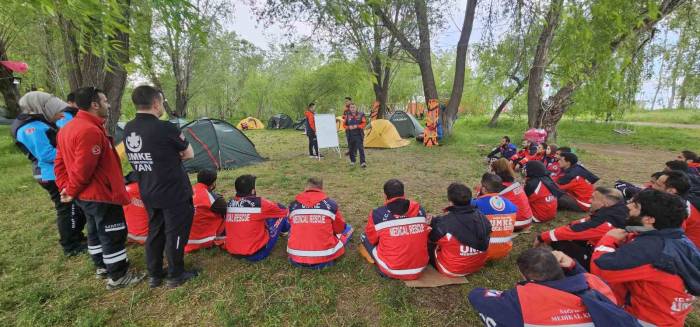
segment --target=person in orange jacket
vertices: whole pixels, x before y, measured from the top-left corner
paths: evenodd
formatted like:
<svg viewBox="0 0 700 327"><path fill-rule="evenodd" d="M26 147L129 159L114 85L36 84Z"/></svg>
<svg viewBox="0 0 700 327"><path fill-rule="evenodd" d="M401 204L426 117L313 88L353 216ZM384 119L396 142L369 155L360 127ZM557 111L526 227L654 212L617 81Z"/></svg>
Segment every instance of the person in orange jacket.
<svg viewBox="0 0 700 327"><path fill-rule="evenodd" d="M306 119L305 122L305 128L306 134L308 138L309 144L308 146L310 158L316 158L321 157L318 150L318 145L316 132L315 119L314 115L315 113L315 103L311 102L307 108L304 114Z"/></svg>
<svg viewBox="0 0 700 327"><path fill-rule="evenodd" d="M224 198L220 195L213 192L216 188L217 172L209 169L205 169L198 172L197 179L197 183L193 187L193 202L195 209L192 225L190 231L190 236L184 251L188 253L199 249L211 247L223 243L223 235L225 227L224 222L224 215L226 214L227 204Z"/></svg>

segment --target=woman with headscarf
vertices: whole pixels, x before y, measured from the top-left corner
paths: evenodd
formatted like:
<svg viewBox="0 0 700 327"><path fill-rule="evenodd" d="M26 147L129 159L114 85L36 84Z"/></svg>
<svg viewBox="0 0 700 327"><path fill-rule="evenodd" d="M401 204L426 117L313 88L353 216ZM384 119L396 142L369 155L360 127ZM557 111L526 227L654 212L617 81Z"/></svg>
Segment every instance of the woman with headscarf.
<svg viewBox="0 0 700 327"><path fill-rule="evenodd" d="M544 164L540 161L530 161L525 164L525 175L526 177L525 190L534 218L534 222L545 222L554 219L557 213L558 198L564 194L553 180L549 177L549 173Z"/></svg>
<svg viewBox="0 0 700 327"><path fill-rule="evenodd" d="M70 256L77 255L86 250L86 246L83 242L85 238L82 231L85 224L85 219L78 207L71 203L61 203L60 198L60 192L55 182L54 167L54 162L56 155L56 137L58 130L55 122L62 117L64 111L69 105L57 97L44 92L34 91L26 94L18 101L22 111L12 124L11 131L16 144L32 163L33 167L34 177L37 181L49 194L54 203L57 214L57 223L61 245L65 255Z"/></svg>

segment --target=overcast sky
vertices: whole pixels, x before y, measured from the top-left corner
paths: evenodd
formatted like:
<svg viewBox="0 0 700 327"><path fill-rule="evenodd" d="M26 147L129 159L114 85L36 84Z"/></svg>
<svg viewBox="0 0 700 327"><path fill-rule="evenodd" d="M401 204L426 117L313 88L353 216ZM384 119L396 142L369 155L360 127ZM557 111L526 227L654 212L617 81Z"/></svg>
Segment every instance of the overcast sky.
<svg viewBox="0 0 700 327"><path fill-rule="evenodd" d="M264 49L269 49L269 44L284 43L286 40L279 26L273 26L265 27L262 22L258 22L257 17L251 12L251 8L244 2L239 0L235 4L233 21L226 26L257 46ZM466 0L457 0L452 8L446 8L451 14L448 18L447 29L434 38L432 47L435 49L449 49L454 48L458 40L466 6ZM640 96L643 100L650 101L656 88L657 82L655 77L643 83L642 91ZM484 23L477 19L473 28L470 43L475 43L480 42L484 31ZM307 35L311 32L311 28L302 25L298 25L296 33L300 35ZM659 95L665 105L667 100L665 98L669 96L667 91L663 90ZM505 26L495 26L495 28L508 28ZM480 17L479 12L479 8L477 8L477 17ZM655 67L654 72L659 71ZM496 31L497 35L501 31Z"/></svg>

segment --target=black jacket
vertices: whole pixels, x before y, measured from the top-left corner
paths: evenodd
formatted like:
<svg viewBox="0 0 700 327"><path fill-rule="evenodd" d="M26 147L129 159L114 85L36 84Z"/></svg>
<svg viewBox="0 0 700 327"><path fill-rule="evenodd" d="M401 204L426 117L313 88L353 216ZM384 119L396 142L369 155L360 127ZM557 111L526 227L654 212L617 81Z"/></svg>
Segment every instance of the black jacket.
<svg viewBox="0 0 700 327"><path fill-rule="evenodd" d="M488 219L473 206L468 205L466 206L452 206L447 208L447 214L433 218L431 225L432 229L429 235L430 242L436 242L448 233L455 237L461 244L469 246L474 249L481 251L486 251L490 242L491 225Z"/></svg>

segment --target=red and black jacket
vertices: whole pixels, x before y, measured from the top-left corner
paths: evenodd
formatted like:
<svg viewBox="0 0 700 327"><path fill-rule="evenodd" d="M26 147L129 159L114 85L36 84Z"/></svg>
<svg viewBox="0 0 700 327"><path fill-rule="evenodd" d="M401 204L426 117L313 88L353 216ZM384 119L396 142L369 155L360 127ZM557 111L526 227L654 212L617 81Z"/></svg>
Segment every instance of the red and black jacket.
<svg viewBox="0 0 700 327"><path fill-rule="evenodd" d="M282 205L271 201L265 198L256 196L241 197L237 196L229 201L225 218L225 223L226 237L224 246L225 250L231 254L245 256L254 254L267 245L269 238L269 233L265 223L266 219L279 218L285 218L288 214L288 210Z"/></svg>
<svg viewBox="0 0 700 327"><path fill-rule="evenodd" d="M188 253L199 249L208 248L213 246L222 244L222 235L224 231L224 215L226 212L226 203L222 196L211 192L206 184L202 183L197 183L192 187L193 191L193 203L195 210L188 243L185 247L185 252Z"/></svg>
<svg viewBox="0 0 700 327"><path fill-rule="evenodd" d="M387 201L384 206L375 209L370 212L365 230L365 235L368 242L374 246L372 257L376 260L378 268L386 275L392 278L407 280L417 279L428 263L429 259L427 248L429 229L425 210L416 202L408 200L402 197L397 197Z"/></svg>
<svg viewBox="0 0 700 327"><path fill-rule="evenodd" d="M490 240L491 228L490 221L478 210L470 205L466 206L453 206L446 208L447 214L432 219L429 241L436 244L434 252L436 269L443 274L453 277L466 275L480 270L487 261L487 252Z"/></svg>
<svg viewBox="0 0 700 327"><path fill-rule="evenodd" d="M343 117L343 125L345 126L345 130L348 135L359 135L364 136L364 129L366 125L366 118L364 112L356 111L354 115L351 111L347 111ZM350 126L357 126L357 128L349 129Z"/></svg>
<svg viewBox="0 0 700 327"><path fill-rule="evenodd" d="M609 230L616 228L624 228L629 212L625 202L620 202L610 207L604 207L599 209L588 217L571 223L567 225L558 227L549 231L545 231L540 234L539 239L547 243L561 241L587 241L594 246Z"/></svg>
<svg viewBox="0 0 700 327"><path fill-rule="evenodd" d="M560 189L564 191L576 199L578 207L587 212L590 209L591 199L594 189L593 185L600 179L598 177L579 164L575 164L570 168L563 170L563 175L557 179Z"/></svg>

